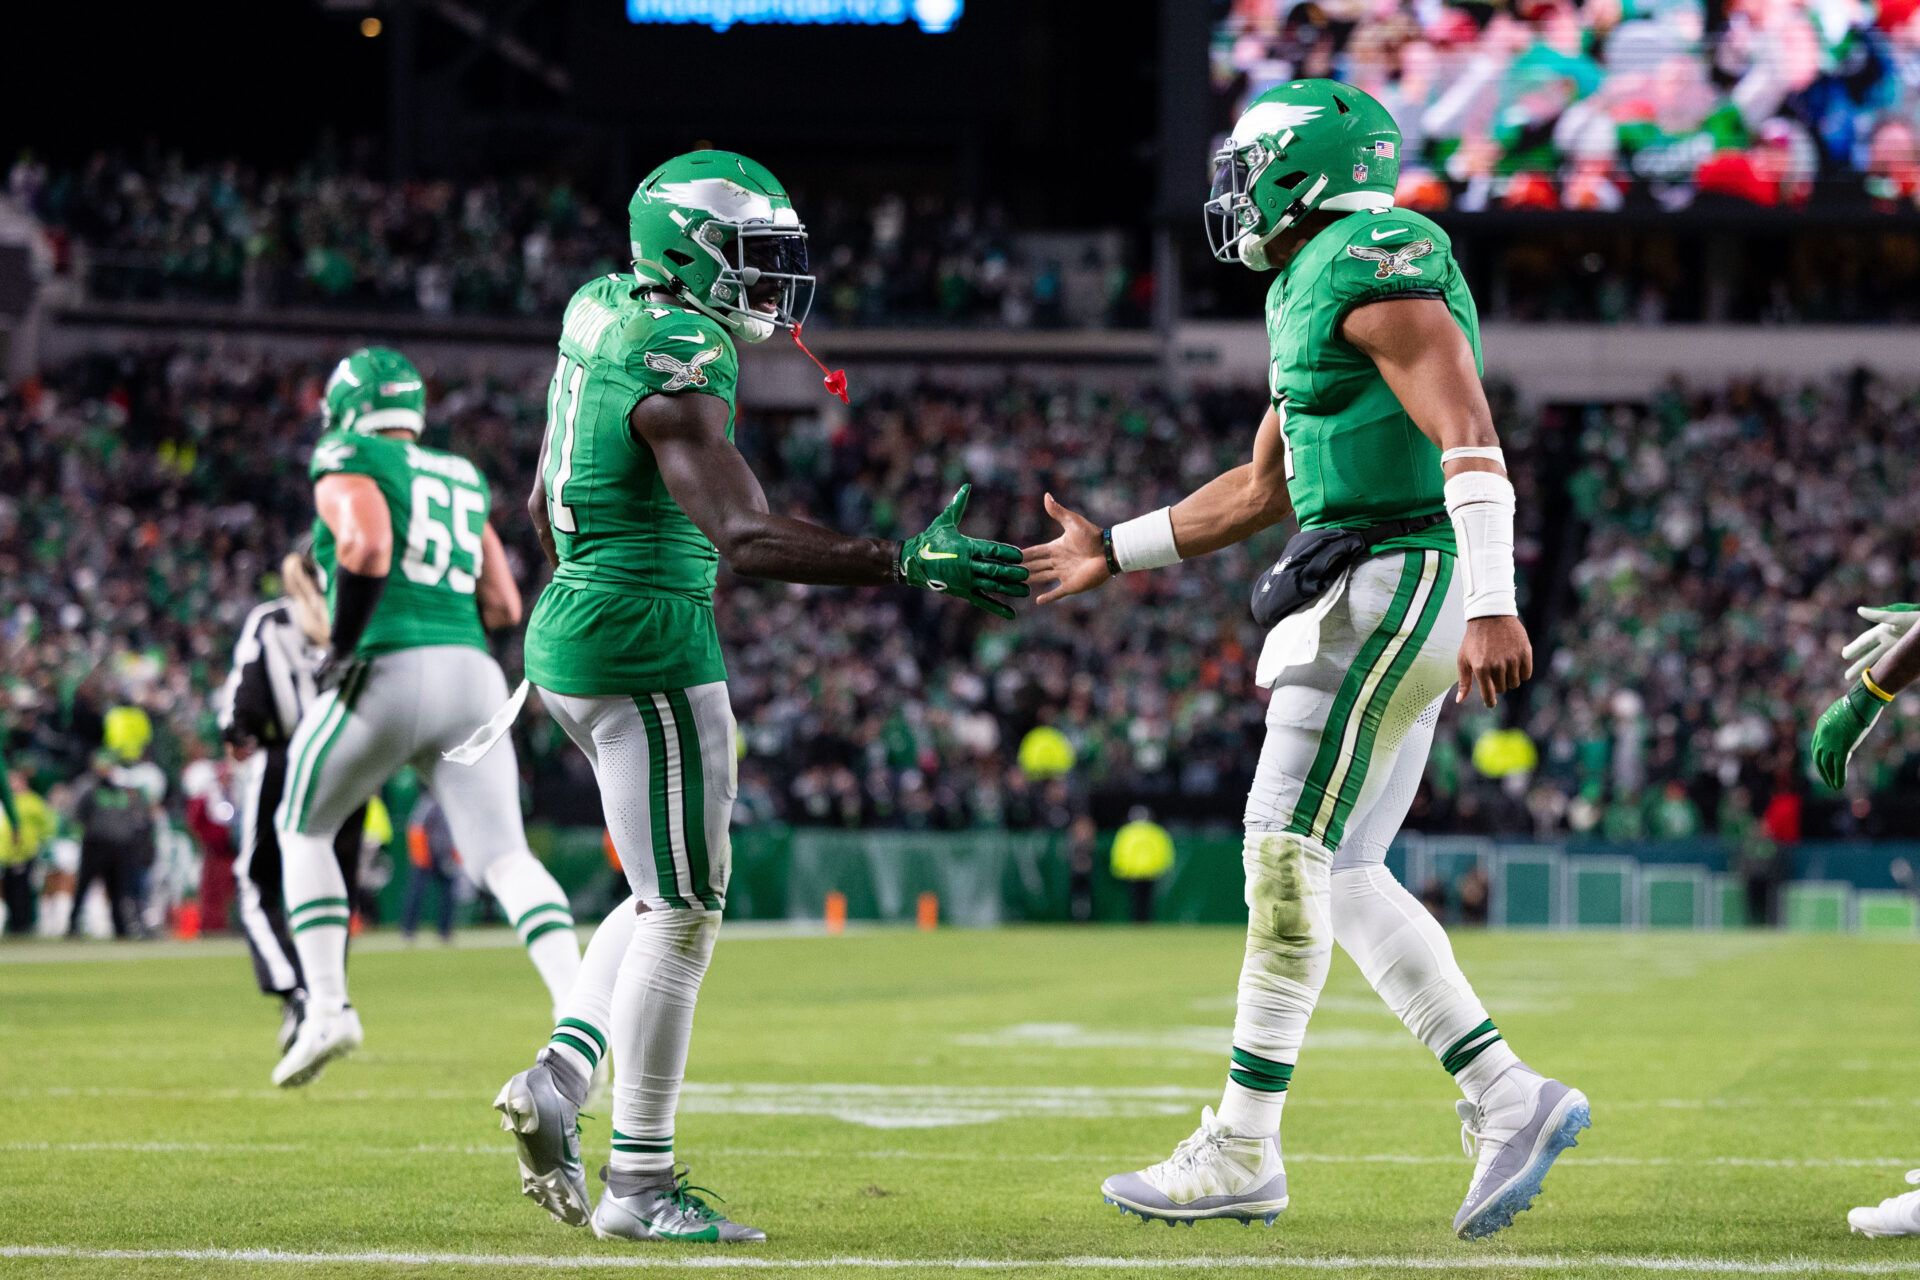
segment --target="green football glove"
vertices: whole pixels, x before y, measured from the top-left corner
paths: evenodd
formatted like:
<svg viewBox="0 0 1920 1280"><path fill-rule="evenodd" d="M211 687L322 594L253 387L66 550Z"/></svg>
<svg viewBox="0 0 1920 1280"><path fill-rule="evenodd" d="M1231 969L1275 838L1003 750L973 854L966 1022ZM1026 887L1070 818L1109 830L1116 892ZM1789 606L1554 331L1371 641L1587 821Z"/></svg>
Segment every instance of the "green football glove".
<svg viewBox="0 0 1920 1280"><path fill-rule="evenodd" d="M1846 695L1837 700L1821 715L1812 735L1811 750L1817 774L1831 788L1838 791L1844 786L1851 756L1868 734L1888 704L1863 683L1855 683Z"/></svg>
<svg viewBox="0 0 1920 1280"><path fill-rule="evenodd" d="M1876 607L1864 606L1857 608L1858 615L1874 625L1843 647L1840 655L1851 662L1845 677L1850 681L1856 681L1920 620L1920 604L1896 602Z"/></svg>
<svg viewBox="0 0 1920 1280"><path fill-rule="evenodd" d="M948 594L1005 619L1013 619L1013 609L997 596L1025 597L1029 594L1027 569L1021 566L1021 552L1011 545L967 536L957 528L970 496L971 484L963 484L945 510L921 533L902 543L901 573L906 584Z"/></svg>

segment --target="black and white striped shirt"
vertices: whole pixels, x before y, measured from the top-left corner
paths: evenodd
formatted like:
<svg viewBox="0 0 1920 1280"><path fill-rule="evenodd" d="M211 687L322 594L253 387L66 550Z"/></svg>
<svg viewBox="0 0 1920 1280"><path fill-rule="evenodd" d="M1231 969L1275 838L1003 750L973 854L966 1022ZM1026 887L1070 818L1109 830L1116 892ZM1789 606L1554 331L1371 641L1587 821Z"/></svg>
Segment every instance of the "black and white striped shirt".
<svg viewBox="0 0 1920 1280"><path fill-rule="evenodd" d="M242 630L220 704L220 725L228 740L253 741L268 749L286 746L304 710L315 696L314 671L324 651L310 643L294 618L291 602L285 596L257 606L248 616Z"/></svg>

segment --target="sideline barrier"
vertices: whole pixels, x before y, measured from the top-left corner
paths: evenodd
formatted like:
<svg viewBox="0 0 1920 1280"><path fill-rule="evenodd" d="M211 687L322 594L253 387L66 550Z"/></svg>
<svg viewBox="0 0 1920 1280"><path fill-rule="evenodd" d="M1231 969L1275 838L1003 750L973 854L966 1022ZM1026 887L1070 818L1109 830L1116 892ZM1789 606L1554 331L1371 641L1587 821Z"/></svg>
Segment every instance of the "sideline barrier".
<svg viewBox="0 0 1920 1280"><path fill-rule="evenodd" d="M764 826L736 830L727 911L731 919L824 921L831 897L839 921L975 927L1072 920L1075 899L1085 901L1095 922L1123 922L1132 919L1132 891L1107 870L1111 832L1099 838L1086 882L1074 884L1064 835L1041 831L925 832ZM1389 853L1388 866L1411 890L1445 894L1451 919L1459 919L1460 888L1471 872L1486 876L1487 924L1495 928L1727 929L1747 926L1747 888L1718 840L1637 844L1502 842L1474 837L1403 836ZM1804 845L1793 853L1797 879L1783 886L1780 898L1783 927L1808 932L1863 932L1880 938L1920 934L1920 900L1895 886L1888 868L1897 856L1920 862L1920 844L1827 842ZM1245 921L1239 832L1175 830L1175 864L1155 888L1154 920L1161 923L1242 925ZM578 920L590 924L624 893L624 882L609 870L596 829L535 827L528 829L534 847L572 896ZM404 870L384 894L393 920L405 880Z"/></svg>

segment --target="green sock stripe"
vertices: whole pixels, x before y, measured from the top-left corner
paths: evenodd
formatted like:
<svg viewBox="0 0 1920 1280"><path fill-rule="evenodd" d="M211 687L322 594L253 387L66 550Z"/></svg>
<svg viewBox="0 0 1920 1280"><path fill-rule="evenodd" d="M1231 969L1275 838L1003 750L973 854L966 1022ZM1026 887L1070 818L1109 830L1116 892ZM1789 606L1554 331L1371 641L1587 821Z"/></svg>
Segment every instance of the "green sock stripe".
<svg viewBox="0 0 1920 1280"><path fill-rule="evenodd" d="M346 915L324 915L312 917L291 926L290 933L296 934L315 928L334 926L345 928L350 927L350 917Z"/></svg>
<svg viewBox="0 0 1920 1280"><path fill-rule="evenodd" d="M550 1037L550 1043L561 1044L570 1047L587 1059L590 1069L597 1067L601 1058L601 1053L579 1038L569 1033L556 1030Z"/></svg>
<svg viewBox="0 0 1920 1280"><path fill-rule="evenodd" d="M1295 1065L1267 1059L1236 1047L1231 1052L1230 1079L1246 1088L1267 1092L1282 1092L1288 1088Z"/></svg>
<svg viewBox="0 0 1920 1280"><path fill-rule="evenodd" d="M599 1048L600 1054L604 1054L608 1047L608 1042L604 1034L592 1025L582 1020L569 1017L559 1019L556 1028L556 1034L559 1028L568 1028L582 1032L592 1039Z"/></svg>
<svg viewBox="0 0 1920 1280"><path fill-rule="evenodd" d="M533 928L523 936L523 945L530 946L541 937L548 933L561 930L571 931L575 926L570 917L562 919L551 919Z"/></svg>
<svg viewBox="0 0 1920 1280"><path fill-rule="evenodd" d="M520 930L534 917L547 913L557 913L571 922L572 918L569 906L563 903L544 903L531 908L512 922L513 928Z"/></svg>
<svg viewBox="0 0 1920 1280"><path fill-rule="evenodd" d="M330 897L310 900L290 909L288 915L290 920L307 912L319 909L345 909L350 907L350 901L344 897Z"/></svg>
<svg viewBox="0 0 1920 1280"><path fill-rule="evenodd" d="M1356 807L1369 772L1378 733L1400 684L1421 652L1445 604L1453 571L1453 558L1435 550L1419 554L1432 559L1436 567L1424 607L1411 632L1405 636L1389 670L1376 687L1364 708L1347 775L1341 784L1326 826L1324 842L1330 850L1336 849L1344 835L1344 827Z"/></svg>
<svg viewBox="0 0 1920 1280"><path fill-rule="evenodd" d="M1489 1048L1504 1038L1496 1033L1469 1049L1449 1063L1442 1063L1450 1074L1456 1074L1463 1069Z"/></svg>
<svg viewBox="0 0 1920 1280"><path fill-rule="evenodd" d="M705 905L710 895L710 873L705 811L704 761L694 713L683 689L668 691L666 697L675 722L681 761L682 795L682 822L688 863L695 891Z"/></svg>
<svg viewBox="0 0 1920 1280"><path fill-rule="evenodd" d="M667 794L666 743L663 724L649 696L641 695L633 699L643 724L648 742L649 772L649 800L652 851L660 896L669 903L688 910L690 904L679 893L678 875L672 847L671 828L668 806L672 799Z"/></svg>
<svg viewBox="0 0 1920 1280"><path fill-rule="evenodd" d="M1380 623L1363 644L1336 693L1335 699L1320 733L1318 749L1294 808L1294 816L1287 829L1292 834L1314 835L1319 812L1344 758L1342 749L1346 727L1369 677L1394 635L1398 633L1404 623L1424 567L1421 553L1406 553L1396 593Z"/></svg>
<svg viewBox="0 0 1920 1280"><path fill-rule="evenodd" d="M1455 1073L1476 1057L1488 1046L1501 1038L1492 1020L1488 1019L1455 1042L1441 1054L1442 1066L1450 1073Z"/></svg>
<svg viewBox="0 0 1920 1280"><path fill-rule="evenodd" d="M612 1131L611 1140L613 1149L630 1153L670 1153L673 1149L673 1135L669 1134L662 1138L637 1137L623 1133L617 1129Z"/></svg>

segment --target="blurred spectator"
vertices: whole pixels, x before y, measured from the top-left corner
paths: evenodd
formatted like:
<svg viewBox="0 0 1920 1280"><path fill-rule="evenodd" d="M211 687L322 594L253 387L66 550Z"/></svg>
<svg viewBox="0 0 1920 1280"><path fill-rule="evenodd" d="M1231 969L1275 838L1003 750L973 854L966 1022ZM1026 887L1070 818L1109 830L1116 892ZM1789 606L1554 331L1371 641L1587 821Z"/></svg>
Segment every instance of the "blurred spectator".
<svg viewBox="0 0 1920 1280"><path fill-rule="evenodd" d="M35 876L37 859L56 829L56 818L45 800L31 789L23 772L7 770L4 757L0 756L0 813L0 896L6 910L6 934L29 935L36 925Z"/></svg>
<svg viewBox="0 0 1920 1280"><path fill-rule="evenodd" d="M428 885L437 889L436 929L442 942L452 941L455 909L459 899L458 888L461 878L451 830L443 811L430 793L422 790L409 820L407 834L409 869L400 925L404 939L413 941L425 910Z"/></svg>
<svg viewBox="0 0 1920 1280"><path fill-rule="evenodd" d="M103 749L94 755L91 774L78 785L73 802L73 817L81 832L80 867L74 891L69 936L79 937L83 932L89 890L98 882L104 889L116 938L145 937L143 883L156 858L158 836L152 800L139 778L123 767L112 752Z"/></svg>
<svg viewBox="0 0 1920 1280"><path fill-rule="evenodd" d="M1165 828L1153 821L1149 809L1137 805L1128 813L1129 820L1115 833L1110 854L1112 874L1129 887L1133 921L1140 924L1151 923L1158 882L1171 870L1174 856L1173 839Z"/></svg>
<svg viewBox="0 0 1920 1280"><path fill-rule="evenodd" d="M203 933L224 933L230 928L229 913L234 906L236 889L233 829L236 812L232 797L232 770L226 759L201 757L188 764L182 774L181 789L185 799L185 826L198 843L201 856L201 872L198 884L200 928Z"/></svg>

